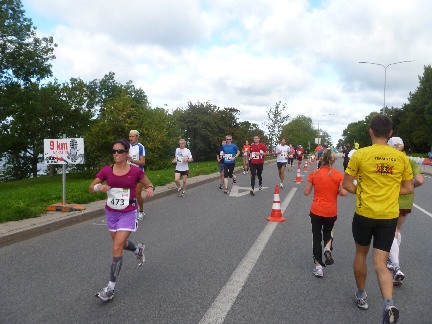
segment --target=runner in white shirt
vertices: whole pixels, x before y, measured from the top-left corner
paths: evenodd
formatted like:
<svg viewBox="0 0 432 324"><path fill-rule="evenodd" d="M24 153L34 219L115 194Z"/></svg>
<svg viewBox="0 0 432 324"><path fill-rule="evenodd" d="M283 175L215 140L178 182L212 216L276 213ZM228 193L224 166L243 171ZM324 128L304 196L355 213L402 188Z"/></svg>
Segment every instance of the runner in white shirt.
<svg viewBox="0 0 432 324"><path fill-rule="evenodd" d="M287 165L289 152L290 152L290 148L287 144L286 146L286 142L285 138L282 138L280 142L281 143L276 146L277 162L277 166L280 180L280 188L284 188L284 183L285 169Z"/></svg>
<svg viewBox="0 0 432 324"><path fill-rule="evenodd" d="M136 130L131 130L129 134L129 141L131 145L129 150L129 154L127 160L129 164L136 166L140 168L144 171L145 159L146 154L144 145L139 143L139 139L140 133ZM137 220L144 220L145 215L143 208L142 186L138 182L136 190L136 197L138 206L137 215Z"/></svg>
<svg viewBox="0 0 432 324"><path fill-rule="evenodd" d="M193 159L190 150L186 148L186 141L183 139L179 139L179 145L180 147L176 149L174 158L171 162L176 165L175 176L175 182L177 187L178 197L184 197L185 195L187 178L189 171L188 163L193 161ZM180 184L180 178L181 176L183 181L182 186Z"/></svg>

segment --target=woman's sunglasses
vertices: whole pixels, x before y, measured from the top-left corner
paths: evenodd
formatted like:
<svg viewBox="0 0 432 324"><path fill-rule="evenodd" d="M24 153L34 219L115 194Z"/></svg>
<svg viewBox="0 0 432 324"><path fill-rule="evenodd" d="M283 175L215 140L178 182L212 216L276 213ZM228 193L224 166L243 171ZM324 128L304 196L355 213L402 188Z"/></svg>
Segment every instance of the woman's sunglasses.
<svg viewBox="0 0 432 324"><path fill-rule="evenodd" d="M119 153L117 154L122 154L126 152L127 152L127 150L121 149L112 149L112 154Z"/></svg>

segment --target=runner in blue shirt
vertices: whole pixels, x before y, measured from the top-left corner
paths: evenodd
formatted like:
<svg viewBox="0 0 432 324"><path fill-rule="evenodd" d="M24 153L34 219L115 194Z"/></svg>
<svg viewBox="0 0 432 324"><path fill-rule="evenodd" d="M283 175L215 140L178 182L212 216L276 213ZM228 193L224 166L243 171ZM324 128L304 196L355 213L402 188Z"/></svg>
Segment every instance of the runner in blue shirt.
<svg viewBox="0 0 432 324"><path fill-rule="evenodd" d="M224 193L227 194L229 193L228 188L228 177L233 179L233 184L237 183L236 182L236 178L233 174L234 169L235 165L235 159L239 156L240 152L239 148L234 144L232 142L232 136L230 135L226 135L226 144L222 146L222 155L224 159L224 186L225 188Z"/></svg>

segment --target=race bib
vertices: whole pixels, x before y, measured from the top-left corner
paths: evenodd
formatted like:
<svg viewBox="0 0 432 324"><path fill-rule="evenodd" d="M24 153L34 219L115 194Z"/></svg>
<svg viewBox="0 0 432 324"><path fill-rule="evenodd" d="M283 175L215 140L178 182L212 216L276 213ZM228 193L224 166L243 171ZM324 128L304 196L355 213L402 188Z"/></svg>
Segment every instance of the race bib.
<svg viewBox="0 0 432 324"><path fill-rule="evenodd" d="M107 205L111 208L117 210L122 210L128 207L129 206L130 196L130 189L120 188L111 188L107 193L108 197L107 200Z"/></svg>
<svg viewBox="0 0 432 324"><path fill-rule="evenodd" d="M233 155L234 154L225 154L224 158L228 160L232 160L231 159Z"/></svg>
<svg viewBox="0 0 432 324"><path fill-rule="evenodd" d="M183 155L177 155L177 162L182 163L184 163Z"/></svg>
<svg viewBox="0 0 432 324"><path fill-rule="evenodd" d="M281 151L280 156L282 157L286 157L287 153L286 151Z"/></svg>
<svg viewBox="0 0 432 324"><path fill-rule="evenodd" d="M260 153L256 152L252 152L252 159L260 159Z"/></svg>

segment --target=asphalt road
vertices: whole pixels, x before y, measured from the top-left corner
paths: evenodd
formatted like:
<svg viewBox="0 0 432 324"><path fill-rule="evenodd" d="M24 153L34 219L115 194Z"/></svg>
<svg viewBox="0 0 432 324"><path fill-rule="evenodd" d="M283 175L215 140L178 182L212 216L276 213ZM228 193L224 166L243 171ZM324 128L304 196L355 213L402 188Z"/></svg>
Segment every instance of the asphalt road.
<svg viewBox="0 0 432 324"><path fill-rule="evenodd" d="M125 250L124 260L114 299L106 304L93 296L108 283L111 258L111 242L102 215L98 218L0 248L0 323L269 323L378 323L381 319L382 300L374 271L369 257L367 288L370 307L366 312L356 308L354 300L355 284L352 271L354 247L351 231L351 223L355 202L353 195L339 199L339 215L334 232L334 265L325 268L323 279L312 276L312 263L311 229L308 213L312 197L304 197L303 192L308 172L301 171L304 183L295 184L296 172L287 172L286 187L280 191L283 213L287 221L283 223L266 222L272 207L274 189L278 181L276 164L265 165L264 178L264 189L252 197L247 192L249 176L238 174L238 189L228 196L218 189L218 180L188 190L185 198L173 196L146 202L146 218L131 239L137 243L143 241L146 245L146 263L140 269L133 254ZM394 300L401 313L400 323L431 323L430 311L432 246L431 242L432 224L431 178L427 177L423 187L416 189L415 208L402 229L401 265L406 277L402 286L395 288ZM335 166L341 170L340 159Z"/></svg>

